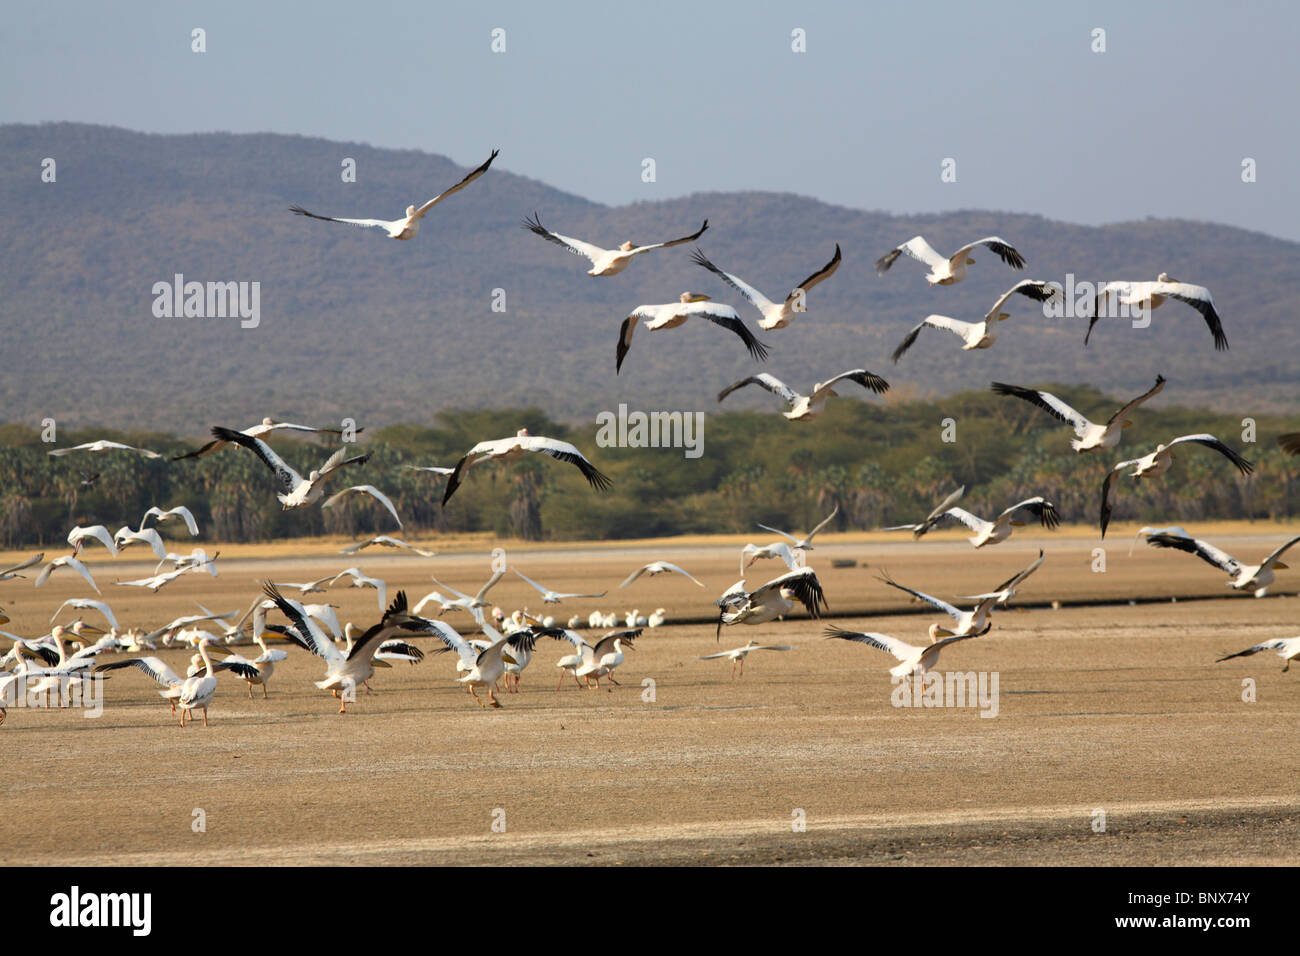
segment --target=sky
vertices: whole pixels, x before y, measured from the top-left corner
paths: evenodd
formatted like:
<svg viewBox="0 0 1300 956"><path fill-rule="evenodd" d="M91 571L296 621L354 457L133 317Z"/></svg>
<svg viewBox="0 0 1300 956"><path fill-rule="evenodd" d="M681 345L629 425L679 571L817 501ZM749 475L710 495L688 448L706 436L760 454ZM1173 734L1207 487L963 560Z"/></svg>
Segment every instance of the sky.
<svg viewBox="0 0 1300 956"><path fill-rule="evenodd" d="M469 167L498 146L500 167L604 204L622 204L716 190L789 191L847 207L907 214L975 208L1030 213L1087 224L1170 217L1217 221L1300 241L1299 127L1292 98L1300 85L1294 42L1300 34L1300 2L945 3L722 2L584 3L181 2L43 2L8 5L0 41L0 122L80 121L158 133L277 132L439 153ZM193 29L204 30L205 53L191 50ZM1254 182L1242 181L1245 161L1253 160ZM492 51L497 29L504 31L504 52ZM654 160L654 181L644 179L646 159Z"/></svg>

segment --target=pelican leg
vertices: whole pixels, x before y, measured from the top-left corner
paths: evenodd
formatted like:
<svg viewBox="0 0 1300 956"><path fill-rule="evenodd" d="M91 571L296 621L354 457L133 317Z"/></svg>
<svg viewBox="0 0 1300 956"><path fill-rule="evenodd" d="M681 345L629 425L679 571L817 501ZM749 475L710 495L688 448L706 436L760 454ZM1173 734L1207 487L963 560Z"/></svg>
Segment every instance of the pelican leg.
<svg viewBox="0 0 1300 956"><path fill-rule="evenodd" d="M251 681L247 681L248 691L248 699L252 699L253 696L252 691L252 687L253 685Z"/></svg>
<svg viewBox="0 0 1300 956"><path fill-rule="evenodd" d="M208 725L208 719L207 708L203 706L203 725L206 729Z"/></svg>
<svg viewBox="0 0 1300 956"><path fill-rule="evenodd" d="M606 675L609 681L616 686L621 686L620 682L617 682L613 677L611 672L610 674Z"/></svg>
<svg viewBox="0 0 1300 956"><path fill-rule="evenodd" d="M490 707L500 709L502 706L495 694L495 686L489 690Z"/></svg>
<svg viewBox="0 0 1300 956"><path fill-rule="evenodd" d="M0 706L0 724L4 724L3 723L7 714L6 709Z"/></svg>
<svg viewBox="0 0 1300 956"><path fill-rule="evenodd" d="M485 706L482 700L478 698L472 684L466 684L470 692L474 699L481 707Z"/></svg>
<svg viewBox="0 0 1300 956"><path fill-rule="evenodd" d="M739 676L743 679L744 662L744 658L739 659Z"/></svg>
<svg viewBox="0 0 1300 956"><path fill-rule="evenodd" d="M268 699L267 690L267 686L265 682L263 682L264 699Z"/></svg>
<svg viewBox="0 0 1300 956"><path fill-rule="evenodd" d="M562 671L560 679L557 685L556 691L558 692L561 688L563 683L563 671Z"/></svg>
<svg viewBox="0 0 1300 956"><path fill-rule="evenodd" d="M339 696L336 692L335 696L340 700L340 708L337 714L344 714L346 711L346 698Z"/></svg>

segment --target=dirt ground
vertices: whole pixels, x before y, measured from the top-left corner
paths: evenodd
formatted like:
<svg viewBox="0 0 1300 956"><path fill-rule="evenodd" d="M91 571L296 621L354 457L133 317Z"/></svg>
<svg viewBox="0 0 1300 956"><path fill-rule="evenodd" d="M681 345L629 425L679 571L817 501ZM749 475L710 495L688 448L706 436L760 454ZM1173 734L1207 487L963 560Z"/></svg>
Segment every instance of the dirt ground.
<svg viewBox="0 0 1300 956"><path fill-rule="evenodd" d="M997 614L990 634L945 650L940 670L998 674L997 717L983 718L979 707L896 707L891 704L890 656L864 646L829 640L801 611L782 623L724 628L719 643L709 619L717 596L739 578L738 548L713 542L509 549L510 565L558 591L610 590L606 597L545 608L526 583L510 574L488 597L503 608L569 615L664 608L668 623L645 633L616 674L623 686L593 692L556 684L561 643L540 644L518 694L502 694L502 710L482 710L457 683L451 654L381 671L345 715L313 684L324 663L295 648L270 682L269 699L249 699L242 680L223 674L208 726L180 727L143 673L117 671L106 683L103 716L88 720L80 710L12 708L0 730L8 771L0 784L0 864L549 864L1293 864L1300 856L1300 759L1292 738L1300 720L1300 665L1285 673L1273 652L1216 664L1214 659L1262 640L1300 634L1300 570L1280 572L1276 595L1260 601L1228 590L1222 574L1187 554L1153 551L1121 535L1019 533L1006 544L976 552L953 535L936 542L827 536L810 554L839 625L923 643L934 616L873 578L879 572L946 599L991 588L1048 548L1046 564L1022 586L1015 608ZM298 555L229 551L216 578L189 574L155 594L112 584L151 573L138 550L113 559L91 546L92 574L124 625L157 626L201 603L220 611L246 608L260 580L305 581L354 565L419 599L440 581L471 593L490 575L487 548L422 559L375 548L350 557L319 543ZM36 637L64 598L93 595L77 575L61 570L39 591L27 579L0 584L5 630ZM340 618L365 626L378 619L376 592L337 586L311 600L336 603ZM1287 537L1285 528L1224 533L1215 543L1244 559L1257 560ZM727 662L697 658L751 640L796 645L794 653L754 652L736 681ZM708 587L669 574L617 587L629 571L654 558L681 563ZM782 566L769 560L748 570L750 585L769 580ZM190 650L158 653L183 672ZM467 634L469 615L454 612L445 620ZM1254 681L1254 702L1243 701L1245 678Z"/></svg>

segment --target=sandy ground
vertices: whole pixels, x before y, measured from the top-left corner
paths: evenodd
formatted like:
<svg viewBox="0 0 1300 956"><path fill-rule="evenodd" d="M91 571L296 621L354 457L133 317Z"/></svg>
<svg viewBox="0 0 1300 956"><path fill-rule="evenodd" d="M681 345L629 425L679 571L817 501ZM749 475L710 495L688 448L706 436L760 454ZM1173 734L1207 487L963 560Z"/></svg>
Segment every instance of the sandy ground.
<svg viewBox="0 0 1300 956"><path fill-rule="evenodd" d="M611 690L556 689L555 661L569 648L547 641L502 710L481 710L456 683L450 654L380 672L346 715L313 684L323 663L295 649L271 681L269 699L248 699L243 681L223 675L208 727L181 728L144 674L120 671L104 684L105 712L11 708L0 732L9 769L1 785L0 864L502 863L1291 864L1300 856L1300 759L1291 739L1300 717L1300 665L1284 674L1274 653L1215 664L1216 658L1269 638L1298 634L1300 571L1281 571L1276 596L1260 601L1228 591L1220 573L1185 554L1128 549L1130 537L1106 538L1106 572L1093 571L1095 535L1025 535L979 553L953 537L938 542L828 538L810 553L839 624L921 642L933 617L872 577L885 568L899 581L946 598L990 588L1048 548L1048 562L1025 584L1017 601L1035 607L1001 612L990 635L945 651L943 669L998 674L997 717L981 718L979 707L892 707L891 658L870 648L822 638L823 625L802 615L766 626L725 628L719 643L706 619L718 594L740 576L735 548L707 542L510 549L511 564L556 590L611 590L608 596L547 609L562 619L594 610L665 609L669 623L644 635ZM490 574L487 550L421 559L376 549L345 557L322 545L300 558L271 553L221 558L219 578L185 576L156 595L113 585L151 571L135 551L116 559L91 549L92 572L123 624L158 625L202 602L216 611L247 607L261 579L305 581L355 564L418 599L440 581L473 592ZM90 589L63 570L38 591L27 580L0 584L11 632L40 635L60 602ZM731 680L727 663L696 658L750 640L796 645L794 653L754 653L742 679ZM1217 544L1255 561L1287 536L1284 528L1225 530ZM376 593L337 586L321 596L361 626L378 619ZM622 592L616 586L631 569L656 557L676 561L704 580L705 590L675 576L643 578ZM535 592L511 574L489 597L503 608L543 610ZM777 575L777 563L750 568L751 585ZM64 828L31 825L34 820L76 822L75 846ZM189 650L160 653L183 671ZM1254 679L1256 701L1242 701L1245 678ZM452 614L446 620L466 632L468 615ZM1101 598L1111 606L1073 606Z"/></svg>

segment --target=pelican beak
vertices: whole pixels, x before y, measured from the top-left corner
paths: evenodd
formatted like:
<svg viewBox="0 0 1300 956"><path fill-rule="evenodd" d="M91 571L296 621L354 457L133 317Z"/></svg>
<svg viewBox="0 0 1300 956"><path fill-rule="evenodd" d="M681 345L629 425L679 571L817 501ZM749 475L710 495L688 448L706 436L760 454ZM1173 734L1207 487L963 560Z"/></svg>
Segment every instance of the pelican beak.
<svg viewBox="0 0 1300 956"><path fill-rule="evenodd" d="M1131 421L1126 420L1122 422L1121 429L1125 429L1131 427L1132 423Z"/></svg>
<svg viewBox="0 0 1300 956"><path fill-rule="evenodd" d="M1010 317L1010 314L1006 313L1000 313L997 317L997 321L1001 321L1006 319Z"/></svg>
<svg viewBox="0 0 1300 956"><path fill-rule="evenodd" d="M689 295L688 302L698 302L709 301L711 300L711 296L704 294L693 293Z"/></svg>
<svg viewBox="0 0 1300 956"><path fill-rule="evenodd" d="M1276 562L1273 564L1273 568L1283 570L1288 569L1288 565L1282 562Z"/></svg>
<svg viewBox="0 0 1300 956"><path fill-rule="evenodd" d="M967 265L975 264L975 260L971 259L973 258L969 258L965 261Z"/></svg>

